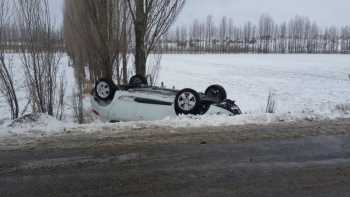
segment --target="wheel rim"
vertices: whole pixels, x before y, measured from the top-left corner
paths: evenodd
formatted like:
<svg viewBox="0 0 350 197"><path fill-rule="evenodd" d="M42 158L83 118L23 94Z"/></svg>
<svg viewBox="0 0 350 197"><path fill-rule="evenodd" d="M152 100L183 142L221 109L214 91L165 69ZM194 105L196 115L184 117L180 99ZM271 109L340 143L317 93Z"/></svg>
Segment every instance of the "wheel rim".
<svg viewBox="0 0 350 197"><path fill-rule="evenodd" d="M97 86L97 92L98 96L104 99L108 98L110 94L111 91L110 88L109 84L105 82L99 82Z"/></svg>
<svg viewBox="0 0 350 197"><path fill-rule="evenodd" d="M185 92L181 94L180 95L178 99L178 104L180 109L184 111L189 111L193 109L196 105L197 100L196 99L195 95L189 92Z"/></svg>

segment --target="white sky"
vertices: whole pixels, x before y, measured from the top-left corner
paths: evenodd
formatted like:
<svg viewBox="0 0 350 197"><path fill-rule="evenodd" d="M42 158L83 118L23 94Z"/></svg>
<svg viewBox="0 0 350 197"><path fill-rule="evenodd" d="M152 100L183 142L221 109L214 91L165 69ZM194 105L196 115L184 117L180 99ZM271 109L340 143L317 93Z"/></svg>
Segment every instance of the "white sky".
<svg viewBox="0 0 350 197"><path fill-rule="evenodd" d="M350 0L187 0L186 4L182 12L177 21L177 24L186 24L191 23L195 19L205 20L206 16L209 14L213 15L216 20L218 20L223 16L233 17L234 22L240 24L249 20L256 22L261 14L266 13L270 14L277 22L285 21L297 15L308 16L313 20L317 21L319 25L325 26L336 25L350 25ZM50 0L52 5L52 9L60 22L63 0Z"/></svg>
<svg viewBox="0 0 350 197"><path fill-rule="evenodd" d="M307 16L316 21L322 26L337 25L350 25L350 0L187 0L186 4L180 16L177 21L178 24L191 22L196 18L204 21L208 14L212 14L217 21L223 16L232 17L235 22L240 24L249 20L256 22L261 14L266 13L270 14L277 22L288 20L296 15Z"/></svg>

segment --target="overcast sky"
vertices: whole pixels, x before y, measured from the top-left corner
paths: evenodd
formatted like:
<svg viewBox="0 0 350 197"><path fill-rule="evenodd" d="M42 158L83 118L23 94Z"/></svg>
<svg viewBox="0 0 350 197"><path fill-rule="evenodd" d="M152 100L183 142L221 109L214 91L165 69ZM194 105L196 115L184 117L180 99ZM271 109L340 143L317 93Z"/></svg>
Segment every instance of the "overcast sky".
<svg viewBox="0 0 350 197"><path fill-rule="evenodd" d="M290 19L296 15L307 16L316 21L322 26L339 25L350 25L350 0L187 0L186 4L182 12L177 21L177 24L185 23L186 24L190 23L195 19L205 20L206 16L209 14L213 15L216 20L218 20L223 16L233 17L235 23L239 24L249 20L256 22L261 14L266 13L270 14L277 22L279 22ZM56 16L60 17L62 8L62 0L51 0L53 10L55 10Z"/></svg>
<svg viewBox="0 0 350 197"><path fill-rule="evenodd" d="M208 14L212 14L216 20L220 19L223 16L232 17L236 23L242 23L249 20L256 22L261 14L266 13L270 14L277 22L287 20L296 15L307 16L316 21L322 26L337 25L350 25L350 0L187 0L186 4L177 22L182 23L191 22L194 18L203 19L203 21Z"/></svg>

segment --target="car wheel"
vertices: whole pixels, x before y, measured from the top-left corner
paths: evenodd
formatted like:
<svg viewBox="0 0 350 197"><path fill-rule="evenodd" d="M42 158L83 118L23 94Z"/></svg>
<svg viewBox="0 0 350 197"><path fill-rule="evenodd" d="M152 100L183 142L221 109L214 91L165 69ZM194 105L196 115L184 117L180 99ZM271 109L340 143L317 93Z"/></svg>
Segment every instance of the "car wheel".
<svg viewBox="0 0 350 197"><path fill-rule="evenodd" d="M113 99L115 91L117 90L117 88L112 80L100 79L102 80L97 81L95 85L95 94L99 100L108 101Z"/></svg>
<svg viewBox="0 0 350 197"><path fill-rule="evenodd" d="M134 75L136 76L131 77L129 81L129 86L133 88L137 88L145 86L148 86L147 79L144 77L140 75Z"/></svg>
<svg viewBox="0 0 350 197"><path fill-rule="evenodd" d="M213 99L216 103L220 103L227 99L227 95L226 91L222 86L218 85L212 85L208 87L205 92L205 95L211 99Z"/></svg>
<svg viewBox="0 0 350 197"><path fill-rule="evenodd" d="M182 114L187 115L189 114L196 115L200 114L200 106L201 106L200 102L200 98L199 94L195 91L191 89L184 89L180 91L179 91L176 96L175 99L175 103L174 105L176 114L178 115Z"/></svg>

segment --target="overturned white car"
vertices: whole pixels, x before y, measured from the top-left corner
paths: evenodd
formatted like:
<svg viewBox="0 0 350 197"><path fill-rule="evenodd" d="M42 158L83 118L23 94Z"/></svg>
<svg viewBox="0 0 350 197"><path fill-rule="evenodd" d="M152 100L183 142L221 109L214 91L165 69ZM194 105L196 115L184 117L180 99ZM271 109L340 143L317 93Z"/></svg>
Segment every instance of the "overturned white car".
<svg viewBox="0 0 350 197"><path fill-rule="evenodd" d="M129 85L125 86L117 86L110 80L101 79L96 83L93 91L92 104L93 112L99 116L102 120L111 122L149 120L159 120L167 117L171 117L183 114L184 115L222 114L230 116L242 114L240 108L236 105L234 101L227 99L226 92L224 88L219 85L213 85L207 88L206 93L200 93L192 89L175 90L151 86L148 86L146 79L140 76L135 76L130 79Z"/></svg>

